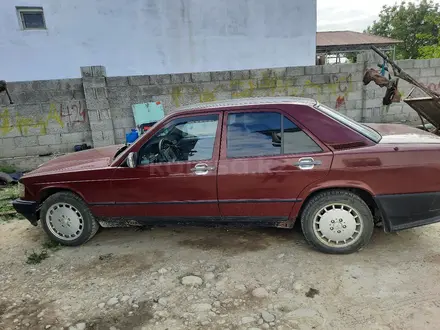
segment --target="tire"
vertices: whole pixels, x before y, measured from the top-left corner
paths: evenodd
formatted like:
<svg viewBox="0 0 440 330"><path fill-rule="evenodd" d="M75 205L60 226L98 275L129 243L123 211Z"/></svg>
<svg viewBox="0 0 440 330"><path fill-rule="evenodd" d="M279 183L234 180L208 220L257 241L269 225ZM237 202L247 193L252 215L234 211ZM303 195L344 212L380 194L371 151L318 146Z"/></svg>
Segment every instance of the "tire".
<svg viewBox="0 0 440 330"><path fill-rule="evenodd" d="M12 182L13 181L12 177L8 174L6 173L0 172L0 185L6 185Z"/></svg>
<svg viewBox="0 0 440 330"><path fill-rule="evenodd" d="M77 246L85 243L93 237L97 232L99 228L99 224L95 219L85 202L76 194L69 192L58 192L48 197L43 203L40 210L40 220L44 230L51 240L58 242L64 245L73 246Z"/></svg>
<svg viewBox="0 0 440 330"><path fill-rule="evenodd" d="M371 212L368 206L359 196L352 192L345 190L330 190L319 193L308 201L302 213L301 220L301 226L305 237L308 243L321 252L332 254L348 254L358 251L370 241L374 228L374 220Z"/></svg>

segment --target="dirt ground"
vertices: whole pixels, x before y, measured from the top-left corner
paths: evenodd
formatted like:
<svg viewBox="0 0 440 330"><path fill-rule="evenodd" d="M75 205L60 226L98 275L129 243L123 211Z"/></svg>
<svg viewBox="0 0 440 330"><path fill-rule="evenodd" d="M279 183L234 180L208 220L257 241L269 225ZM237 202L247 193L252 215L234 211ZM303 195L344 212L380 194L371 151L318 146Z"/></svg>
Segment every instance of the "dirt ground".
<svg viewBox="0 0 440 330"><path fill-rule="evenodd" d="M440 320L440 225L434 225L388 235L377 229L370 244L359 253L342 256L326 255L312 250L305 242L299 230L268 229L162 228L140 231L133 228L101 230L87 245L73 248L48 249L48 258L37 264L26 264L29 253L42 251L46 237L41 228L32 226L26 221L15 221L0 224L0 329L107 329L308 329L439 329Z"/></svg>

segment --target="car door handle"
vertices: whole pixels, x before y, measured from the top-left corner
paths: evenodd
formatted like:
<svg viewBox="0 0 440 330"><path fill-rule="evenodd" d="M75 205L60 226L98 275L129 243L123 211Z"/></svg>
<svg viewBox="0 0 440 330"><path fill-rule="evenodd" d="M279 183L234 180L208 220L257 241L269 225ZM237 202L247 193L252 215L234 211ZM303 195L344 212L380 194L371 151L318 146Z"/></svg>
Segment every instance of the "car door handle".
<svg viewBox="0 0 440 330"><path fill-rule="evenodd" d="M316 166L322 165L322 161L318 160L315 160L311 157L303 157L305 158L300 158L299 161L294 163L294 166L300 168L298 169L306 170L313 169L315 165Z"/></svg>
<svg viewBox="0 0 440 330"><path fill-rule="evenodd" d="M198 163L200 164L196 164L192 169L191 167L191 172L195 173L197 175L204 175L211 171L215 170L215 167L213 166L208 166L207 164L203 163Z"/></svg>

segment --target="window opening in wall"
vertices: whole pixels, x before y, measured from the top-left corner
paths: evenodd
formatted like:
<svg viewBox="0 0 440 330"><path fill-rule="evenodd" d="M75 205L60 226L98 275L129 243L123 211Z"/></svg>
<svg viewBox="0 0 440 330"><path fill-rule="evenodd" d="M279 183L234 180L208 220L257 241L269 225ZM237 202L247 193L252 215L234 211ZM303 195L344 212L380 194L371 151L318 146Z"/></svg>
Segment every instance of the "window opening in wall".
<svg viewBox="0 0 440 330"><path fill-rule="evenodd" d="M41 7L16 7L20 23L21 28L24 30L46 29L46 26L44 17L43 8Z"/></svg>

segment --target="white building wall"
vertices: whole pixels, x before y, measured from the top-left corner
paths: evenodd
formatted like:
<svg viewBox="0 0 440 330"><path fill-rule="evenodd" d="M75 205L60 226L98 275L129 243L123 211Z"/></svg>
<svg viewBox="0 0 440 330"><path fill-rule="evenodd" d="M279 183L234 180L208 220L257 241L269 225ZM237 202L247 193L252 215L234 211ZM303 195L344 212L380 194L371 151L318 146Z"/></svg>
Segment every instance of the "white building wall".
<svg viewBox="0 0 440 330"><path fill-rule="evenodd" d="M231 70L310 65L315 65L316 35L316 0L69 0L12 0L0 2L0 79L11 81L80 77L79 66L104 65L109 76ZM47 30L21 30L15 6L43 6Z"/></svg>

